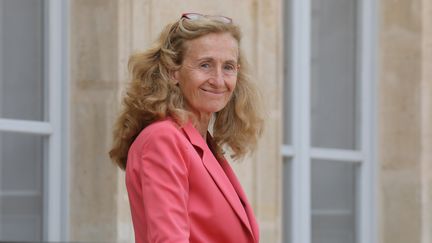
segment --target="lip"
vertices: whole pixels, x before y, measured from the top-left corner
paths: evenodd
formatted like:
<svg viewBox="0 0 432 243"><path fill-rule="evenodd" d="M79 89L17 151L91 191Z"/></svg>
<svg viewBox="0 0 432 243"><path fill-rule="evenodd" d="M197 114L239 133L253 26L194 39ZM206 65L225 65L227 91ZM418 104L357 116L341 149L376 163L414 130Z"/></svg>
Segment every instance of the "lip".
<svg viewBox="0 0 432 243"><path fill-rule="evenodd" d="M201 90L207 93L215 95L222 95L227 91L221 90L210 90L208 89L200 88Z"/></svg>

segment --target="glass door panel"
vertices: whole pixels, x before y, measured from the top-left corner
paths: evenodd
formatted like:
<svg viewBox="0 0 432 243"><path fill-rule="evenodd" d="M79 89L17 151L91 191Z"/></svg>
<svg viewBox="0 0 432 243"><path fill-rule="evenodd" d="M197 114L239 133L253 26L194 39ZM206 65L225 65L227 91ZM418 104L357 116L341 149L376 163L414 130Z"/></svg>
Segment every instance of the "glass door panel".
<svg viewBox="0 0 432 243"><path fill-rule="evenodd" d="M43 12L44 8L44 1L40 0L0 0L0 118L5 118L44 121L44 97L48 97L44 89L44 16Z"/></svg>
<svg viewBox="0 0 432 243"><path fill-rule="evenodd" d="M311 58L310 62L311 74L311 142L313 147L348 149L352 150L358 147L356 142L357 128L357 119L356 98L358 93L356 89L356 52L357 40L356 15L357 9L355 0L311 0Z"/></svg>
<svg viewBox="0 0 432 243"><path fill-rule="evenodd" d="M43 209L43 164L44 138L39 135L32 135L0 132L0 241L42 241Z"/></svg>
<svg viewBox="0 0 432 243"><path fill-rule="evenodd" d="M336 161L312 160L311 169L311 191L312 213L311 217L312 225L312 243L355 243L356 215L356 172L357 166L353 163Z"/></svg>
<svg viewBox="0 0 432 243"><path fill-rule="evenodd" d="M45 91L44 76L44 47L45 43L44 34L44 0L0 0L0 118L5 118L21 120L43 121L45 119L44 108L47 95ZM0 241L41 241L43 237L43 174L44 136L6 132L0 132Z"/></svg>

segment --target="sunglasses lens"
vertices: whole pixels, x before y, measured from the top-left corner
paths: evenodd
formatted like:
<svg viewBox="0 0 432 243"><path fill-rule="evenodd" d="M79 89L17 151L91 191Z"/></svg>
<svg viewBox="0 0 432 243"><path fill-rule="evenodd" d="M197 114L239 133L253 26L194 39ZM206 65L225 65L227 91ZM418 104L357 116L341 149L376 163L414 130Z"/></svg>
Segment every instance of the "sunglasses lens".
<svg viewBox="0 0 432 243"><path fill-rule="evenodd" d="M206 15L204 15L196 13L188 13L182 15L182 18L185 18L189 20L197 20L205 18L212 20L217 21L228 24L231 23L232 23L232 19L229 18L224 16Z"/></svg>
<svg viewBox="0 0 432 243"><path fill-rule="evenodd" d="M197 20L204 17L205 16L199 15L201 14L190 13L188 14L183 14L183 16L181 17L183 17L190 20Z"/></svg>
<svg viewBox="0 0 432 243"><path fill-rule="evenodd" d="M232 20L230 18L222 16L211 16L210 18L217 21L225 23L227 23L227 24L232 22Z"/></svg>

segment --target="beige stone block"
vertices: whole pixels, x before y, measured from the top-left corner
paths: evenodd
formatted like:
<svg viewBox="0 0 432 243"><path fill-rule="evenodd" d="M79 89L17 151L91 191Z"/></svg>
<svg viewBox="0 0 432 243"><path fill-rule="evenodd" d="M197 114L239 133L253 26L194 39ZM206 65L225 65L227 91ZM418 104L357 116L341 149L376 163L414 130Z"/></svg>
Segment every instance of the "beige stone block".
<svg viewBox="0 0 432 243"><path fill-rule="evenodd" d="M107 115L111 109L111 102L96 102L86 100L74 103L74 108L72 113L72 117L76 117L72 129L73 138L72 142L71 163L70 170L71 174L70 203L70 234L71 240L103 240L108 241L116 238L116 233L115 229L117 224L116 213L117 208L116 199L117 169L110 161L107 155L109 144L111 121L106 119Z"/></svg>
<svg viewBox="0 0 432 243"><path fill-rule="evenodd" d="M280 205L281 201L281 182L282 164L281 156L273 152L274 149L279 147L281 145L274 139L279 137L280 133L278 129L272 127L274 120L269 120L265 128L266 132L261 140L259 144L260 149L257 153L256 159L256 190L257 210L260 220L267 221L275 220L281 217ZM278 163L273 161L278 161Z"/></svg>
<svg viewBox="0 0 432 243"><path fill-rule="evenodd" d="M73 0L71 3L71 55L72 59L71 72L74 78L72 82L80 82L90 80L111 81L117 79L117 69L115 67L118 59L117 54L117 0Z"/></svg>
<svg viewBox="0 0 432 243"><path fill-rule="evenodd" d="M380 61L380 105L379 109L380 119L380 140L379 144L381 189L381 237L383 242L430 242L431 219L430 180L430 166L432 157L429 156L430 141L429 134L431 124L430 111L431 107L430 100L431 75L428 61L432 56L428 48L431 37L430 0L399 1L383 0L381 4Z"/></svg>
<svg viewBox="0 0 432 243"><path fill-rule="evenodd" d="M71 93L71 147L70 170L70 240L77 241L113 241L117 236L117 169L108 158L108 151L111 144L112 136L113 111L117 109L116 91L118 86L117 75L117 1L94 0L90 1L75 0L71 2Z"/></svg>
<svg viewBox="0 0 432 243"><path fill-rule="evenodd" d="M125 175L124 171L117 170L117 201L117 233L118 231L116 242L134 242L134 231L132 223L130 207L129 201L125 184Z"/></svg>
<svg viewBox="0 0 432 243"><path fill-rule="evenodd" d="M418 33L421 28L421 19L419 18L421 11L422 4L422 0L405 1L395 0L382 0L379 7L380 11L380 22L383 28L380 30L383 32L388 30L395 26L405 29L411 30Z"/></svg>
<svg viewBox="0 0 432 243"><path fill-rule="evenodd" d="M260 142L256 157L256 185L257 215L261 225L261 238L262 242L282 242L282 159L280 148L282 141L282 74L282 37L281 33L282 27L281 15L282 1L258 1L256 4L256 16L254 19L256 27L255 42L256 57L253 61L252 66L256 74L258 86L263 96L264 107L265 111L265 130L262 138Z"/></svg>
<svg viewBox="0 0 432 243"><path fill-rule="evenodd" d="M420 105L421 97L419 80L420 76L415 74L420 72L419 66L420 62L409 62L394 60L385 60L386 64L383 64L380 87L380 106L379 110L380 118L380 140L379 144L380 148L381 166L385 168L390 167L410 167L413 161L419 161L420 157L420 146L421 140L420 136L421 132L420 128L421 124L420 115Z"/></svg>
<svg viewBox="0 0 432 243"><path fill-rule="evenodd" d="M253 206L256 205L255 194L255 189L254 185L255 177L255 171L253 157L250 157L250 156L238 161L229 162L235 172L247 196L249 201Z"/></svg>
<svg viewBox="0 0 432 243"><path fill-rule="evenodd" d="M432 1L428 0L423 0L422 10L423 24L422 29L423 33L422 52L423 59L422 60L422 112L422 135L423 133L422 145L423 149L422 153L422 170L424 174L423 179L423 190L424 196L423 201L424 205L423 234L423 241L426 243L432 243L432 67Z"/></svg>
<svg viewBox="0 0 432 243"><path fill-rule="evenodd" d="M270 243L281 242L281 239L279 229L280 226L274 222L270 221L272 222L261 221L260 228L260 242L268 242Z"/></svg>
<svg viewBox="0 0 432 243"><path fill-rule="evenodd" d="M380 124L379 128L380 132L380 156L382 163L381 167L384 169L399 168L408 168L412 166L412 163L418 163L420 156L421 131L420 110L421 95L420 91L421 73L421 44L420 19L417 12L418 5L418 1L413 1L401 2L401 4L391 4L390 1L382 1L382 8L381 38L380 45L381 49L380 58L380 87L379 104Z"/></svg>
<svg viewBox="0 0 432 243"><path fill-rule="evenodd" d="M421 196L421 173L419 169L408 169L402 170L385 170L381 172L381 192L382 204L380 208L382 220L382 224L381 229L383 233L384 242L399 243L404 243L408 242L417 243L421 243L421 236L422 222L421 218L422 214Z"/></svg>

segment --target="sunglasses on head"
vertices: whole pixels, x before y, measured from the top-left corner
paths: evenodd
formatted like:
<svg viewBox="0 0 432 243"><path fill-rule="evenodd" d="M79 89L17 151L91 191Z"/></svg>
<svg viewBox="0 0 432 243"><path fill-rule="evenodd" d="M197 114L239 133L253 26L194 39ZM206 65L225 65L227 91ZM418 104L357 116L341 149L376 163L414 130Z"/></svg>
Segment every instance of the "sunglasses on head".
<svg viewBox="0 0 432 243"><path fill-rule="evenodd" d="M208 19L218 21L224 23L229 24L233 22L231 18L223 16L217 15L205 15L197 13L184 13L183 15L182 13L181 19L187 19L193 21L193 20Z"/></svg>

